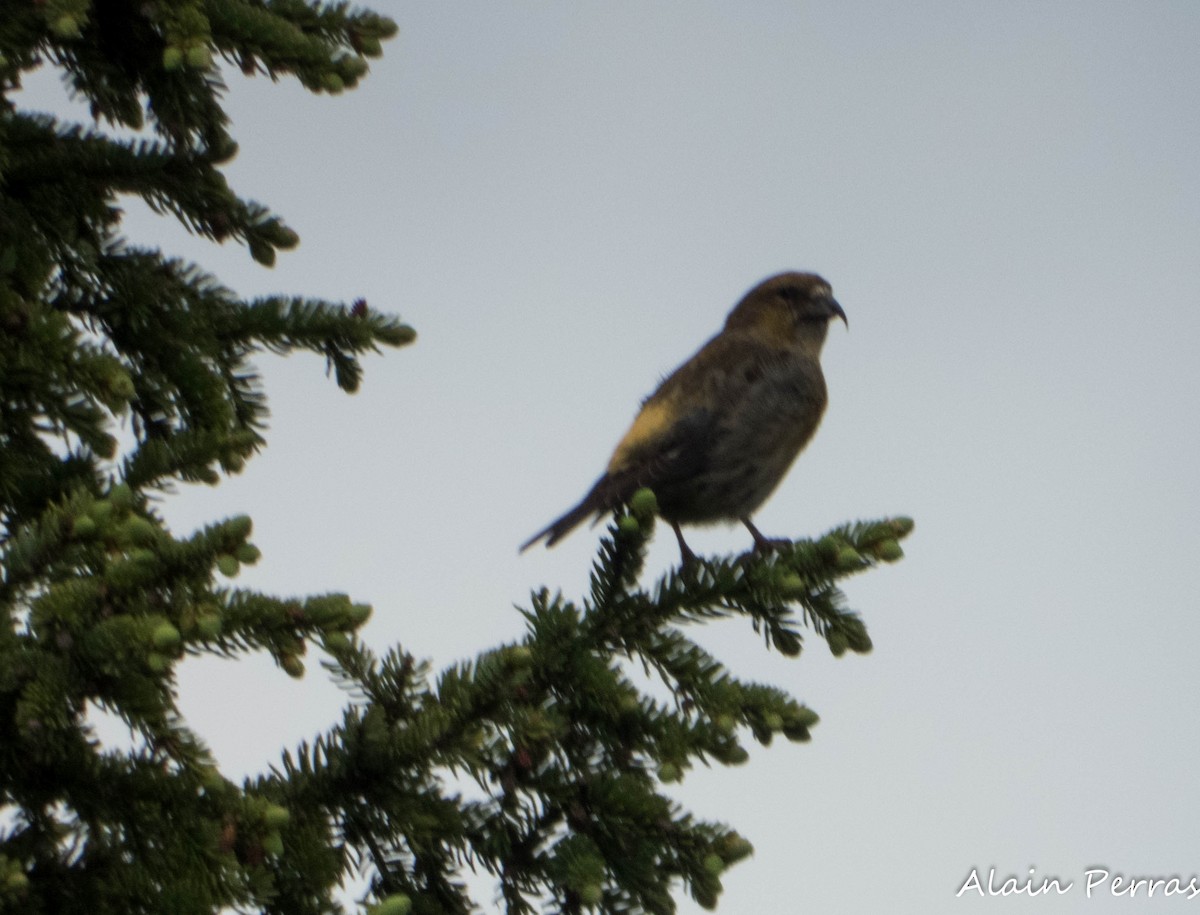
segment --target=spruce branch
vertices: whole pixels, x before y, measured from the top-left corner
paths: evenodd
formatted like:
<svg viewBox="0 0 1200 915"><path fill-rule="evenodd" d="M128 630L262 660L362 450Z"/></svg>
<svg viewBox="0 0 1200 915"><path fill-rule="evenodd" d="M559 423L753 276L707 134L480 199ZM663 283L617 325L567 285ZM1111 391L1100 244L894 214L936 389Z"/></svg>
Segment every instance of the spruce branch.
<svg viewBox="0 0 1200 915"><path fill-rule="evenodd" d="M654 515L653 495L637 495L601 543L586 598L574 601L541 589L530 597L524 637L438 671L399 646L377 655L357 635L372 609L342 593L280 597L232 584L242 567L258 561L250 519L239 515L181 535L169 529L155 506L176 482L217 483L265 445L267 406L254 357L263 352L320 354L340 388L354 392L362 380L361 356L414 340L411 327L358 299L348 304L286 293L246 300L197 266L121 238L121 196L134 195L204 238L241 244L264 266L298 240L278 215L233 191L223 171L236 151L222 103L228 63L334 95L357 84L396 26L387 18L349 5L291 0L49 0L8 5L0 19L0 604L0 795L10 815L0 822L0 908L33 913L208 913L230 910L312 915L345 911L335 895L361 868L372 880L365 898L373 915L460 913L478 910L464 871L491 874L507 912L672 912L680 886L707 908L717 904L723 870L752 853L751 844L728 826L699 819L673 799L670 788L698 764L736 766L748 758L745 741L808 740L818 715L776 686L746 680L692 638L698 624L747 625L783 655L798 655L806 628L838 653L871 649L863 622L845 606L840 580L900 556L906 518L848 525L767 555L704 558L645 585L640 581ZM300 677L315 654L349 700L341 719L260 774L232 782L179 712L176 671L193 656L238 658L265 652L287 676ZM10 96L26 71L45 62L59 68L71 93L91 106L88 126L22 110ZM104 746L92 728L95 709L117 717L130 729L130 746ZM103 125L119 125L140 135L115 137ZM133 441L116 434L127 417Z"/></svg>
<svg viewBox="0 0 1200 915"><path fill-rule="evenodd" d="M288 782L275 786L305 805L321 804L332 773L350 773L366 807L328 811L352 859L374 861L379 895L401 893L432 912L465 912L468 901L454 881L452 862L468 862L497 876L507 911L530 911L549 898L567 912L598 905L607 911L674 911L669 887L681 881L702 905L716 905L723 869L749 854L749 844L726 826L694 820L659 787L678 780L695 761L737 766L748 758L737 734L742 727L764 746L778 733L793 741L807 741L818 715L777 687L741 681L679 628L719 616L748 618L752 626L789 633L806 624L836 647L838 633L857 633L847 647L870 649L860 622L844 610L835 582L871 563L898 559L895 543L912 529L906 518L841 527L816 540L799 541L777 558L752 555L703 562L701 569L665 576L647 593L626 572L641 565L648 525L631 526L624 516L614 523L593 569L593 599L581 607L543 590L533 594L525 639L447 669L430 685L427 670L406 654L391 655L383 664L358 643L345 644L331 664L362 703L340 728L318 740L301 765L287 762ZM676 700L667 708L630 681L617 659L624 657L656 671ZM443 792L454 773L469 773L486 794L471 802Z"/></svg>

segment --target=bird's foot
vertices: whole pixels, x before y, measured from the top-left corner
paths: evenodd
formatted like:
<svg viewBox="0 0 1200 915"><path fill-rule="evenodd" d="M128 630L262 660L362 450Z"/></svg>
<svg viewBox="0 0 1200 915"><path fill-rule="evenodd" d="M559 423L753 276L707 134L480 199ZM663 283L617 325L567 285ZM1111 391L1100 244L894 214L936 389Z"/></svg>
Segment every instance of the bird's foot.
<svg viewBox="0 0 1200 915"><path fill-rule="evenodd" d="M769 538L762 534L748 518L742 518L742 522L750 532L754 541L754 552L758 554L783 551L789 549L793 546L793 542L785 538Z"/></svg>
<svg viewBox="0 0 1200 915"><path fill-rule="evenodd" d="M676 535L681 554L681 566L684 571L689 571L695 568L699 561L696 555L687 544L677 522L669 522Z"/></svg>

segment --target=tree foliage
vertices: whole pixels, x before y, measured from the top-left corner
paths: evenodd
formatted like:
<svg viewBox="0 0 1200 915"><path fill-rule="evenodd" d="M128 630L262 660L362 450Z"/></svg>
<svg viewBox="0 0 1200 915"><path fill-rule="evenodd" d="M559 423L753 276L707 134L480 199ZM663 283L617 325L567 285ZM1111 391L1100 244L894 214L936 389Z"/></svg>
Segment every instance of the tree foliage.
<svg viewBox="0 0 1200 915"><path fill-rule="evenodd" d="M655 507L648 492L614 522L595 565L589 597L576 604L542 590L530 600L525 638L438 673L398 647L378 658L355 634L371 610L341 594L286 600L227 584L241 565L257 561L248 517L232 517L181 538L167 528L154 506L176 483L217 483L263 447L266 406L252 357L261 351L321 353L342 389L358 388L362 354L411 342L412 328L367 306L281 296L244 300L197 267L121 238L118 196L135 195L209 240L238 242L265 266L298 239L276 215L231 190L221 169L236 151L221 104L226 72L294 77L312 91L336 93L355 86L396 26L372 12L299 0L2 0L0 9L0 601L0 910L36 914L243 911L297 914L342 912L338 891L361 866L372 874L370 902L377 913L471 911L464 867L494 874L506 910L672 912L680 884L705 906L715 905L724 868L749 854L750 843L725 826L696 820L663 789L698 762L736 765L747 758L746 738L807 740L817 715L777 688L740 680L688 636L686 625L725 616L744 619L785 655L798 655L805 625L838 653L870 649L864 626L843 604L838 579L899 556L906 518L848 526L772 555L703 560L646 588L638 581ZM255 778L234 785L176 709L175 669L191 655L269 652L288 675L301 676L309 644L353 697L341 721ZM54 65L74 94L90 103L93 123L83 126L20 110L10 97L27 70ZM101 746L87 724L89 707L119 715L139 737L132 749ZM637 664L663 681L670 699L655 698L630 677ZM479 785L471 798L455 791L463 777ZM119 445L121 423L133 430L130 444Z"/></svg>

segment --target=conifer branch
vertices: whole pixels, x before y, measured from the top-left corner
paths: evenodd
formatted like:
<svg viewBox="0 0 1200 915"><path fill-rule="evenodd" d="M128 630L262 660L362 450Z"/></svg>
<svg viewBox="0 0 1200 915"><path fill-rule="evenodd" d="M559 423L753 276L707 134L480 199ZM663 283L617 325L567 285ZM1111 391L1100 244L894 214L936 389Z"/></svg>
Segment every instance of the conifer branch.
<svg viewBox="0 0 1200 915"><path fill-rule="evenodd" d="M357 635L372 609L342 593L277 597L231 583L258 556L249 517L232 517L187 534L169 530L155 505L177 482L217 483L265 445L267 406L254 360L259 353L319 353L339 386L353 392L362 381L361 356L413 341L412 327L372 307L284 294L246 300L195 265L121 239L119 197L132 193L205 238L242 244L264 266L298 240L279 217L230 188L223 170L236 151L222 103L225 79L214 58L332 95L355 86L396 26L386 17L345 4L300 0L52 0L8 5L0 19L0 605L0 792L9 815L0 822L0 909L36 913L257 911L293 915L343 912L336 895L360 867L369 874L372 915L477 911L464 871L491 874L507 912L671 912L680 886L707 908L717 904L724 869L751 854L751 845L728 826L700 820L677 804L669 788L697 764L735 766L747 759L746 739L807 741L818 715L775 686L745 680L690 636L698 624L747 625L783 655L797 656L805 629L838 653L869 651L871 639L839 589L843 578L900 557L907 518L848 525L769 555L707 558L643 584L653 499L635 499L603 538L586 598L574 602L543 589L530 595L524 638L438 671L399 646L377 655ZM348 698L339 721L261 773L234 784L180 713L175 672L191 656L239 657L266 652L286 676L301 677L315 655ZM93 112L89 126L21 110L10 96L24 72L48 60ZM117 717L131 729L129 747L104 747L92 729L95 708ZM116 139L105 124L143 132ZM133 440L116 432L127 417Z"/></svg>

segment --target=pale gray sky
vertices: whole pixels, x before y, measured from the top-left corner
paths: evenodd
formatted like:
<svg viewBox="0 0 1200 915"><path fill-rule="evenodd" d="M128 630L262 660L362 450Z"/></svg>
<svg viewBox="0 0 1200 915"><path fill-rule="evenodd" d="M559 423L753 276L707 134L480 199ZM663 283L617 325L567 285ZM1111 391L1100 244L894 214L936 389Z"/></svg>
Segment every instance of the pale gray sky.
<svg viewBox="0 0 1200 915"><path fill-rule="evenodd" d="M441 666L521 633L517 604L539 585L582 594L599 532L582 530L553 550L516 555L517 545L584 493L646 393L718 328L746 288L780 269L816 270L830 280L851 321L833 328L824 355L831 404L822 430L757 520L769 535L808 536L847 520L905 513L918 522L903 562L847 583L877 645L873 655L834 660L815 638L797 662L766 654L747 626L722 625L700 636L741 674L785 686L823 715L811 744L755 750L746 768L691 773L678 793L697 815L731 822L756 844L756 856L729 872L721 912L1146 912L1178 909L1180 898L1084 898L1085 869L1164 877L1200 875L1195 699L1200 690L1200 610L1197 606L1200 276L1200 5L1192 2L480 3L375 3L402 27L361 89L334 100L233 75L228 103L242 151L228 172L235 189L277 210L304 240L267 272L238 248L204 245L130 207L130 236L194 257L243 295L280 291L368 301L399 313L421 333L416 346L369 362L362 394L342 396L315 358L263 359L274 416L269 448L237 480L181 494L164 509L179 533L232 513L251 513L264 559L240 581L283 595L342 589L376 607L364 636L379 649L396 642ZM316 667L298 684L263 660L184 664L183 708L232 774L257 771L334 721L345 698ZM1059 878L1076 886L1062 898L954 898L972 868ZM716 528L689 537L697 551L744 550L745 531ZM654 544L648 576L678 560L665 529ZM31 79L28 104L46 106L58 92L51 81Z"/></svg>

